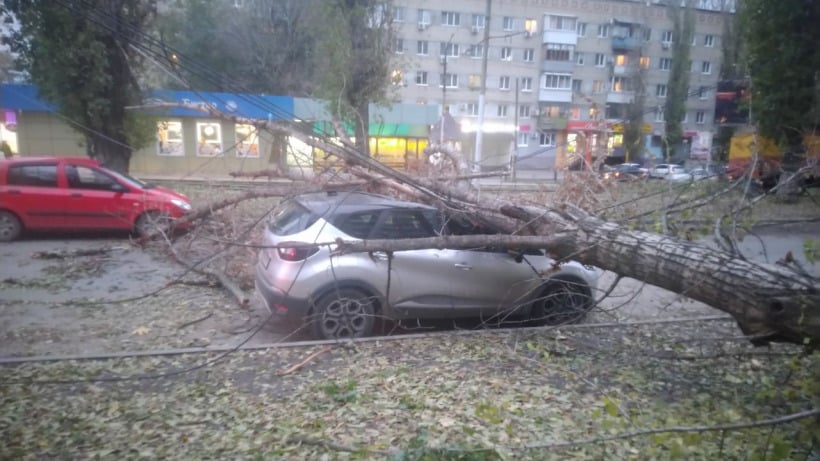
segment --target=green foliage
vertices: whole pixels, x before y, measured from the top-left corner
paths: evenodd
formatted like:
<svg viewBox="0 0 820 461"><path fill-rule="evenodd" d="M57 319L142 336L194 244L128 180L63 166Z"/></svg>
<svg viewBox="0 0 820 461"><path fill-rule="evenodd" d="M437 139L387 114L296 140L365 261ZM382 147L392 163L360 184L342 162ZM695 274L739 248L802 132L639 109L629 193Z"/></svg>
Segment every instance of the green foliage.
<svg viewBox="0 0 820 461"><path fill-rule="evenodd" d="M101 0L80 4L71 2L66 4L28 0L11 0L4 3L3 15L14 11L21 28L3 39L18 56L21 67L29 72L32 82L37 86L42 97L57 106L60 113L75 123L75 128L86 136L89 155L102 161L119 170L127 171L132 147L128 144L129 140L143 141L146 137L139 131L129 134L129 129L140 125L135 122L129 122L125 107L138 103L141 98L134 71L139 68L139 62L129 45L153 18L155 1L124 0L115 4ZM109 21L100 26L101 16ZM116 27L116 33L108 29Z"/></svg>
<svg viewBox="0 0 820 461"><path fill-rule="evenodd" d="M334 401L340 403L351 403L356 401L358 394L356 389L357 385L356 380L349 380L343 383L339 383L334 381L321 386L321 390Z"/></svg>
<svg viewBox="0 0 820 461"><path fill-rule="evenodd" d="M803 248L805 257L807 262L813 264L818 261L818 258L820 258L820 240L814 240L810 239L803 242Z"/></svg>
<svg viewBox="0 0 820 461"><path fill-rule="evenodd" d="M768 0L746 0L740 18L745 33L743 37L748 49L748 62L751 78L753 119L762 134L786 146L797 146L801 144L803 134L815 131L820 122L820 91L818 85L817 70L820 66L820 30L817 26L820 22L820 2L809 0L785 0L773 2ZM788 163L793 159L786 157Z"/></svg>

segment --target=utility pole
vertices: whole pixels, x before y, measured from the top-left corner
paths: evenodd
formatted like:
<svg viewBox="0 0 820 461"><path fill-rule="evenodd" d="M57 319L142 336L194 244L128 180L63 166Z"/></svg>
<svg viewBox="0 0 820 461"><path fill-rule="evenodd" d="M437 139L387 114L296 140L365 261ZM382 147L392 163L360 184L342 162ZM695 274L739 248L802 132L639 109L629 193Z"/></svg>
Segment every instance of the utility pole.
<svg viewBox="0 0 820 461"><path fill-rule="evenodd" d="M484 36L483 41L484 45L482 49L482 63L481 78L478 108L478 119L476 135L475 150L475 162L480 172L482 158L483 136L483 124L484 120L486 87L488 60L488 55L490 36L491 8L492 0L486 0L486 6Z"/></svg>
<svg viewBox="0 0 820 461"><path fill-rule="evenodd" d="M443 57L442 89L442 97L440 121L440 136L439 143L440 145L444 143L445 127L444 128L445 120L445 113L448 112L446 104L447 74L447 60L452 44L454 33L452 33L445 47Z"/></svg>

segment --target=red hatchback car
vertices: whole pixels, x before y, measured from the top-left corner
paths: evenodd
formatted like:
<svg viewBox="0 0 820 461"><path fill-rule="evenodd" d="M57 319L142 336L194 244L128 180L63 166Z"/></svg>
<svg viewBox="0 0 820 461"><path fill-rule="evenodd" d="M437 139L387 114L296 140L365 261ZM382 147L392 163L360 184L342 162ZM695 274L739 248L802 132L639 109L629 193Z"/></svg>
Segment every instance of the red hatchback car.
<svg viewBox="0 0 820 461"><path fill-rule="evenodd" d="M143 235L160 225L162 229L168 229L192 208L189 199L184 195L169 189L146 184L134 178L107 169L94 160L86 158L39 157L15 157L10 159L0 159L0 241L10 241L16 239L23 230L128 230Z"/></svg>

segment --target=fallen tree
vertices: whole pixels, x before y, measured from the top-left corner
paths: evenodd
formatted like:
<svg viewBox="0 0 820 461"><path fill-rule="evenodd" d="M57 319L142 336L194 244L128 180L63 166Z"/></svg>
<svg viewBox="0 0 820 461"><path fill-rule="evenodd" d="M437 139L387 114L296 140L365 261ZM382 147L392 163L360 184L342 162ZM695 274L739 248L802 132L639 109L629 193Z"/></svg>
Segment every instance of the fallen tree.
<svg viewBox="0 0 820 461"><path fill-rule="evenodd" d="M351 175L366 182L358 187L407 196L459 213L472 220L490 223L510 236L485 236L499 246L544 248L559 262L572 259L660 287L702 302L733 316L741 329L756 345L772 341L785 341L816 348L820 342L820 281L816 278L779 265L750 261L729 252L664 235L631 229L602 219L569 203L543 204L534 203L524 204L478 191L466 180L448 181L441 177L414 175L393 169L357 152L352 142L343 137L331 140L301 130L298 125L277 122L264 124L265 128L292 136L340 160L333 167L345 169L346 174L331 176L338 182L349 182ZM345 251L397 251L431 247L464 245L457 236L437 241L420 240L341 242ZM438 152L450 159L456 176L466 177L466 164L457 152L445 146L431 145L427 149ZM217 116L226 117L208 105L194 103L192 107ZM286 178L305 180L305 171L281 171ZM315 187L333 187L334 181L316 181ZM236 123L261 123L227 116Z"/></svg>

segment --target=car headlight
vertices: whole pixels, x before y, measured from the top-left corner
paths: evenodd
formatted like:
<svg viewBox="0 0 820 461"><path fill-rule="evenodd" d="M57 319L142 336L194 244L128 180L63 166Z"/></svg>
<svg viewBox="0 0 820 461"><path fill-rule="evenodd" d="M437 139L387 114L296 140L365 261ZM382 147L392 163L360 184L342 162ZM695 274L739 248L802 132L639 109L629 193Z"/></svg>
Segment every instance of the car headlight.
<svg viewBox="0 0 820 461"><path fill-rule="evenodd" d="M178 199L172 199L171 202L176 206L183 210L187 211L191 211L192 207L188 202Z"/></svg>

